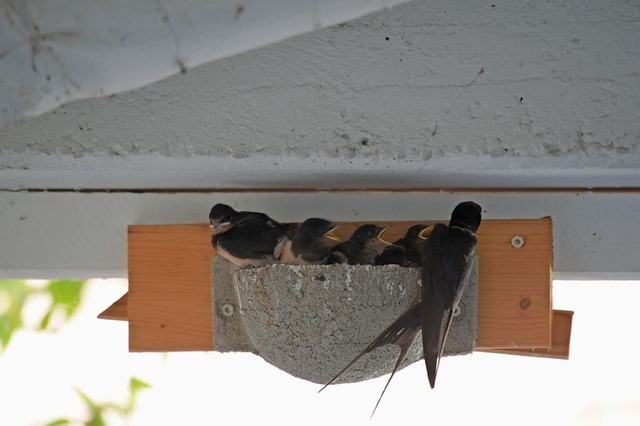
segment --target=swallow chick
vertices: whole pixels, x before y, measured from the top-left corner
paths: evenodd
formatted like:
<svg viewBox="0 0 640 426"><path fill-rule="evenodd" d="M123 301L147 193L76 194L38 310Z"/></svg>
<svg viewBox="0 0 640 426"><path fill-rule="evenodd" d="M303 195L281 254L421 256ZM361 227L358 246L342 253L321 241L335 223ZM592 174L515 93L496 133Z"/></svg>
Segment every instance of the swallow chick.
<svg viewBox="0 0 640 426"><path fill-rule="evenodd" d="M405 236L394 242L394 244L404 247L408 264L417 266L421 266L422 262L422 249L424 242L428 237L432 230L431 225L418 224L410 227L406 232Z"/></svg>
<svg viewBox="0 0 640 426"><path fill-rule="evenodd" d="M219 254L239 267L256 266L263 266L276 261L273 255L274 249L279 240L286 232L285 226L275 221L265 214L260 212L237 211L225 204L215 204L211 210L209 216L212 239L212 244Z"/></svg>
<svg viewBox="0 0 640 426"><path fill-rule="evenodd" d="M420 303L417 303L408 310L381 333L374 341L361 352L328 382L323 387L320 392L335 381L347 370L363 356L367 353L372 352L378 348L388 344L392 344L397 345L400 349L397 361L388 380L385 385L371 415L372 418L390 382L401 364L404 360L407 353L418 336L422 327L421 318L421 308Z"/></svg>
<svg viewBox="0 0 640 426"><path fill-rule="evenodd" d="M392 244L386 247L379 255L375 256L374 264L378 266L383 265L393 265L406 266L408 262L406 256L406 251L404 247L399 245Z"/></svg>
<svg viewBox="0 0 640 426"><path fill-rule="evenodd" d="M468 284L474 260L473 256L477 243L476 232L481 222L481 207L474 202L469 201L458 204L454 209L448 226L440 223L433 226L428 237L422 247L422 279L421 316L424 357L430 386L434 389L437 372L453 318L453 314Z"/></svg>
<svg viewBox="0 0 640 426"><path fill-rule="evenodd" d="M275 248L274 253L275 258L282 263L287 264L325 264L329 253L332 246L341 241L333 232L339 227L334 223L324 219L316 218L308 218L295 229L288 232L281 237Z"/></svg>
<svg viewBox="0 0 640 426"><path fill-rule="evenodd" d="M404 236L385 248L382 253L375 258L375 265L395 264L406 267L419 267L422 262L422 244L427 237L430 231L426 231L431 227L428 225L418 224L408 228Z"/></svg>
<svg viewBox="0 0 640 426"><path fill-rule="evenodd" d="M348 240L337 245L332 248L326 263L347 263L352 265L357 264L374 264L376 256L380 254L390 243L381 238L388 228L372 224L368 224L358 227Z"/></svg>

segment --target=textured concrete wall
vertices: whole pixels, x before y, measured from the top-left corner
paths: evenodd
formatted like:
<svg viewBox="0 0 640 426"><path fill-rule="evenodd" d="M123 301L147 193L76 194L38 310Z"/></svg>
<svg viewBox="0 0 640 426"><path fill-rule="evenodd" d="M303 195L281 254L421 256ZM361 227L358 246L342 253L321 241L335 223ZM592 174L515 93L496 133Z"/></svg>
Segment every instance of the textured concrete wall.
<svg viewBox="0 0 640 426"><path fill-rule="evenodd" d="M638 186L640 159L640 3L603 0L473 2L436 0L417 1L344 24L205 65L136 91L105 98L74 102L35 119L0 128L0 175L4 187L126 187L361 186Z"/></svg>

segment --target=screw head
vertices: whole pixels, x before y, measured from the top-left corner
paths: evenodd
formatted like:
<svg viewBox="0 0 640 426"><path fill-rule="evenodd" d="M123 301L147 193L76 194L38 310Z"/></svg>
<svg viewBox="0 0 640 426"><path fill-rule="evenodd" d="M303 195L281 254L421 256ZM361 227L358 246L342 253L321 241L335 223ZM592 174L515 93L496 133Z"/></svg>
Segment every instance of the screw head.
<svg viewBox="0 0 640 426"><path fill-rule="evenodd" d="M513 247L517 249L524 247L525 241L524 237L519 235L516 235L512 237L511 242L512 247Z"/></svg>
<svg viewBox="0 0 640 426"><path fill-rule="evenodd" d="M225 303L227 304L222 305L221 310L222 315L226 317L230 317L234 315L235 310L233 305L229 303Z"/></svg>
<svg viewBox="0 0 640 426"><path fill-rule="evenodd" d="M452 317L457 317L461 314L462 310L461 306L460 305L456 305L458 306L455 306Z"/></svg>

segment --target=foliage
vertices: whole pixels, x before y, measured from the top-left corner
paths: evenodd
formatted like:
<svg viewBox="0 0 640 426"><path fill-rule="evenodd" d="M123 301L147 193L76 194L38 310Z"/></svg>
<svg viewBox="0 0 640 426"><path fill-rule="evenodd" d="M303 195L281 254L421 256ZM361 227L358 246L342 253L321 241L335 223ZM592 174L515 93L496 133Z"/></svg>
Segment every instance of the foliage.
<svg viewBox="0 0 640 426"><path fill-rule="evenodd" d="M24 280L0 280L0 352L7 348L14 333L18 330L25 327L24 312L31 298L44 296L47 301L47 305L34 328L43 331L57 331L54 319L61 319L62 325L74 316L81 302L83 290L87 281L63 280L52 280L41 286L33 285ZM107 425L105 417L113 413L120 416L124 420L132 414L135 408L138 395L141 391L150 387L147 383L135 377L131 377L129 383L129 393L126 401L122 403L110 402L97 402L80 389L76 389L77 394L83 401L87 410L88 418L83 420L67 418L60 418L49 422L44 426L61 426L72 425L103 426Z"/></svg>
<svg viewBox="0 0 640 426"><path fill-rule="evenodd" d="M38 295L44 295L50 301L36 329L41 330L53 331L57 328L50 321L54 316L59 315L68 320L74 315L81 301L81 293L87 281L69 280L51 280L43 287L30 286L26 280L0 280L0 351L4 350L9 343L15 331L24 327L23 312L29 298Z"/></svg>
<svg viewBox="0 0 640 426"><path fill-rule="evenodd" d="M0 284L0 350L6 348L15 330L21 328L23 324L22 319L22 310L28 295L28 289L24 281L16 280L2 280Z"/></svg>
<svg viewBox="0 0 640 426"><path fill-rule="evenodd" d="M124 419L125 419L133 413L139 392L151 386L138 378L132 377L129 384L129 393L128 400L124 403L120 404L112 402L99 403L90 398L86 393L78 389L76 391L84 402L90 417L82 422L67 418L63 418L57 419L48 423L43 426L64 426L78 424L82 424L88 426L107 426L105 419L107 413L114 412Z"/></svg>

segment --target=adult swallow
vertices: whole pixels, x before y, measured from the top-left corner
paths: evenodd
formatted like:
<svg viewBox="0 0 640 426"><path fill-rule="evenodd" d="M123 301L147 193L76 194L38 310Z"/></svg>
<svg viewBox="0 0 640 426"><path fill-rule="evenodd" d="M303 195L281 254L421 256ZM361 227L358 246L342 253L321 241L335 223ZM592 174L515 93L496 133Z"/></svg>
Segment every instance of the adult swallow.
<svg viewBox="0 0 640 426"><path fill-rule="evenodd" d="M326 263L327 257L332 246L341 240L333 232L339 227L334 223L324 219L316 218L307 219L295 229L291 230L281 237L274 251L274 257L282 263L289 264L322 264Z"/></svg>
<svg viewBox="0 0 640 426"><path fill-rule="evenodd" d="M390 243L384 240L382 237L387 228L372 224L368 224L358 227L348 240L337 245L332 248L326 263L370 264L374 264L375 257L381 253Z"/></svg>
<svg viewBox="0 0 640 426"><path fill-rule="evenodd" d="M422 263L422 244L428 235L428 231L422 232L430 226L428 225L419 224L409 227L404 236L396 241L391 245L385 248L381 254L376 257L375 261L375 265L395 264L406 267L411 266L419 267Z"/></svg>
<svg viewBox="0 0 640 426"><path fill-rule="evenodd" d="M285 226L275 221L265 214L260 212L237 211L225 204L215 204L211 210L209 216L212 239L212 244L219 254L239 267L256 266L262 266L276 262L273 253L278 240L287 232Z"/></svg>
<svg viewBox="0 0 640 426"><path fill-rule="evenodd" d="M421 316L424 357L430 386L434 388L439 364L452 322L454 312L468 283L474 260L473 256L477 243L476 233L481 221L481 207L474 202L468 201L458 204L454 209L448 226L440 223L435 225L423 245L422 256L422 279Z"/></svg>
<svg viewBox="0 0 640 426"><path fill-rule="evenodd" d="M322 390L334 381L365 354L385 345L392 344L399 346L400 350L396 363L371 415L373 416L390 382L405 358L407 353L420 333L422 327L421 314L421 306L418 302L408 310L379 335L376 339L325 385ZM401 250L401 259L406 265L410 259L414 260L417 253L417 265L422 263L421 255L422 245L430 233L430 225L414 225L407 230L405 236L395 241L393 246L384 249L383 253L376 257L376 264L380 264L381 259L386 253L389 257L390 249Z"/></svg>
<svg viewBox="0 0 640 426"><path fill-rule="evenodd" d="M400 350L397 361L389 378L385 385L381 394L372 412L371 417L373 416L389 384L397 370L405 358L407 353L419 334L422 326L421 319L421 308L420 303L416 303L386 329L368 346L361 352L326 384L320 389L319 393L336 380L365 354L373 351L378 348L388 344L393 344L399 346Z"/></svg>

